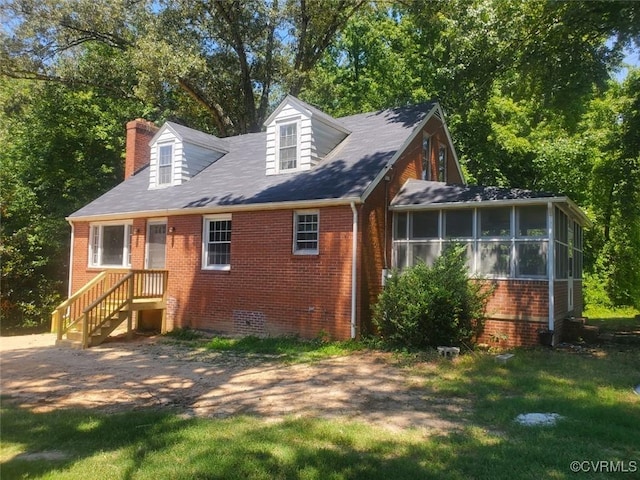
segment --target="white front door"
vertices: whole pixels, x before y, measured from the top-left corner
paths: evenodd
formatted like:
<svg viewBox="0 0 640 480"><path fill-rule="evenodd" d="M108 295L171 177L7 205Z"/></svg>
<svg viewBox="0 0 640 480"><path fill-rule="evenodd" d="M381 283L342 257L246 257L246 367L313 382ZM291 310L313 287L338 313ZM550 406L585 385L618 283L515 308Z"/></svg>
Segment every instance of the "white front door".
<svg viewBox="0 0 640 480"><path fill-rule="evenodd" d="M146 269L165 269L166 247L166 239L167 227L166 222L149 222L147 228L147 242Z"/></svg>
<svg viewBox="0 0 640 480"><path fill-rule="evenodd" d="M147 226L147 237L145 265L147 269L156 269L161 270L165 268L166 254L166 242L167 226L165 221L160 222L149 222ZM162 273L145 274L144 279L144 295L161 295L163 291L163 277Z"/></svg>

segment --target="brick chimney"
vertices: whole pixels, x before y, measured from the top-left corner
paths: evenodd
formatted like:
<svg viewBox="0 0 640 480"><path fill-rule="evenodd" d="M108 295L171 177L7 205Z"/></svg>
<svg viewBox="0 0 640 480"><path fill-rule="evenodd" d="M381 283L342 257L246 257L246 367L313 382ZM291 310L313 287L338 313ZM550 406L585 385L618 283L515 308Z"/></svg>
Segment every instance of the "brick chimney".
<svg viewBox="0 0 640 480"><path fill-rule="evenodd" d="M127 132L126 139L125 171L124 176L125 181L143 167L149 164L150 160L150 149L149 142L159 129L151 122L140 118L127 123L126 128Z"/></svg>

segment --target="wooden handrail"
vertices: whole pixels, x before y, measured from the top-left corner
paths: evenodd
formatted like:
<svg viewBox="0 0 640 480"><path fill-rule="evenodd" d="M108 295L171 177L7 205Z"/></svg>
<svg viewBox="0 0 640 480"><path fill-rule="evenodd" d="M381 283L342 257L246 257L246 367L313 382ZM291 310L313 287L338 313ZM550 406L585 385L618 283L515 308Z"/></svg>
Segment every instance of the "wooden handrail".
<svg viewBox="0 0 640 480"><path fill-rule="evenodd" d="M102 288L95 292L95 296L100 297L108 286L107 281L109 277L115 275L120 276L131 271L124 269L111 269L100 272L91 280L66 300L56 307L52 313L52 322L51 329L52 333L58 332L58 338L59 340L66 329L80 319L79 316L71 320L65 329L64 324L65 311L79 302L89 301L92 299L85 299L90 293L102 283Z"/></svg>
<svg viewBox="0 0 640 480"><path fill-rule="evenodd" d="M146 299L162 297L165 303L167 292L168 270L134 270L114 269L101 272L68 299L61 303L52 313L52 332L56 332L58 340L62 339L63 334L78 323L82 323L82 343L85 348L89 345L90 336L118 311L129 305L129 312L133 311L133 302L137 299ZM131 317L129 317L129 330L131 327Z"/></svg>
<svg viewBox="0 0 640 480"><path fill-rule="evenodd" d="M122 278L114 285L99 298L92 303L84 309L84 313L85 313L99 305L104 302L105 299L119 287L129 279L133 277L134 274L131 272L126 275Z"/></svg>
<svg viewBox="0 0 640 480"><path fill-rule="evenodd" d="M53 315L62 310L65 309L83 295L91 288L101 281L106 278L107 272L103 271L97 275L90 281L82 287L70 297L64 301L54 309ZM57 325L52 321L52 333L55 332L55 328Z"/></svg>

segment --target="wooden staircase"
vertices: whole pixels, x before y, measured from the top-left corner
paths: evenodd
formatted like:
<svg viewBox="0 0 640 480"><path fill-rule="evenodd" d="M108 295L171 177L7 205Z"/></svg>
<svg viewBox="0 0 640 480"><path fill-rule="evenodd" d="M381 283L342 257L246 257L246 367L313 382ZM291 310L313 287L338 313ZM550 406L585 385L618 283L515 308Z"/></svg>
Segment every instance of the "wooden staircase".
<svg viewBox="0 0 640 480"><path fill-rule="evenodd" d="M132 335L133 312L144 310L162 310L162 331L165 331L165 319L168 272L164 270L111 270L102 272L54 310L52 314L52 332L57 333L56 345L64 345L76 348L86 348L100 344L119 326L126 320L128 336Z"/></svg>

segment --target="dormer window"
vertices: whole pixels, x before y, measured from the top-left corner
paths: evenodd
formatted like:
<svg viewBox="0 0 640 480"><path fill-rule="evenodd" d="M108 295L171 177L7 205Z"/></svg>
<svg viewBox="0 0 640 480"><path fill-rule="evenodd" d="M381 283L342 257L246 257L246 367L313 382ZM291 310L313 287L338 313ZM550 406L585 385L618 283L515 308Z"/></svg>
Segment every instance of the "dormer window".
<svg viewBox="0 0 640 480"><path fill-rule="evenodd" d="M156 133L149 143L150 149L149 189L166 188L183 184L195 176L229 152L227 142L214 136L171 122L166 122Z"/></svg>
<svg viewBox="0 0 640 480"><path fill-rule="evenodd" d="M279 125L278 148L279 171L292 170L297 169L298 165L298 126L297 122L296 122Z"/></svg>
<svg viewBox="0 0 640 480"><path fill-rule="evenodd" d="M157 183L159 186L171 184L172 177L173 155L173 144L159 145L158 162L158 177Z"/></svg>
<svg viewBox="0 0 640 480"><path fill-rule="evenodd" d="M266 130L266 175L288 174L298 172L308 171L312 169L336 148L351 132L339 122L326 114L292 96L287 96L265 122Z"/></svg>

